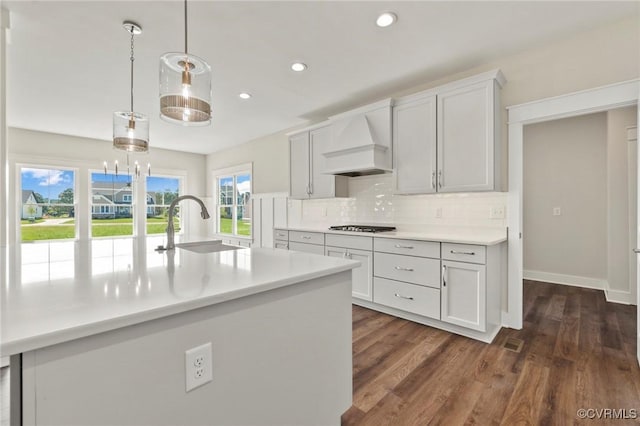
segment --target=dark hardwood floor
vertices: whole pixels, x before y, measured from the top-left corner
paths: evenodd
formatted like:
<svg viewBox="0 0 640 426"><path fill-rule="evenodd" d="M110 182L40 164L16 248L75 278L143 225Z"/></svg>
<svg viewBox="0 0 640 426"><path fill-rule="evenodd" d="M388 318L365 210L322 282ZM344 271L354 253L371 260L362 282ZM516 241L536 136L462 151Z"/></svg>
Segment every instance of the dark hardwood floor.
<svg viewBox="0 0 640 426"><path fill-rule="evenodd" d="M634 410L640 415L640 371L636 359L636 307L606 302L602 291L536 282L524 281L524 325L522 330L503 329L490 345L359 307L353 307L353 406L342 417L342 425L502 425L639 424L640 419L632 420ZM579 408L590 409L625 409L626 419L599 418L582 420L576 415ZM510 337L524 340L520 352L513 352L501 346Z"/></svg>

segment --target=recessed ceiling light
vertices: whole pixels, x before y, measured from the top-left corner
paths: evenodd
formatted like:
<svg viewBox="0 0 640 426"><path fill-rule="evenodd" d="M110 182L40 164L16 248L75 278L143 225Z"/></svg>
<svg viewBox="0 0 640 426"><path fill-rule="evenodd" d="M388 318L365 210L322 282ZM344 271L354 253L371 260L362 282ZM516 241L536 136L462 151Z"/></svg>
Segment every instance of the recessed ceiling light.
<svg viewBox="0 0 640 426"><path fill-rule="evenodd" d="M380 27L387 27L393 24L397 21L397 16L395 13L391 12L384 12L379 15L376 21L376 25Z"/></svg>
<svg viewBox="0 0 640 426"><path fill-rule="evenodd" d="M299 62L296 62L291 65L291 69L294 71L299 72L303 71L307 69L307 65L303 63Z"/></svg>
<svg viewBox="0 0 640 426"><path fill-rule="evenodd" d="M245 99L245 100L250 98L253 96L249 93L243 92L244 93L240 93L239 96L241 99Z"/></svg>

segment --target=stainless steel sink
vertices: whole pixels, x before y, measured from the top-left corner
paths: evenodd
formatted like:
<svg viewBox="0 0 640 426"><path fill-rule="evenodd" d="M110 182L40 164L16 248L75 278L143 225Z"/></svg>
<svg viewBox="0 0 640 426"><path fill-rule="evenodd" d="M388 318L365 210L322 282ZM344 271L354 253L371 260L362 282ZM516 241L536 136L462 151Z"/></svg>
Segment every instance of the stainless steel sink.
<svg viewBox="0 0 640 426"><path fill-rule="evenodd" d="M198 253L208 253L224 251L231 250L236 250L242 248L242 247L227 245L223 244L221 240L214 240L212 241L203 241L197 242L179 243L175 244L175 247L178 248Z"/></svg>

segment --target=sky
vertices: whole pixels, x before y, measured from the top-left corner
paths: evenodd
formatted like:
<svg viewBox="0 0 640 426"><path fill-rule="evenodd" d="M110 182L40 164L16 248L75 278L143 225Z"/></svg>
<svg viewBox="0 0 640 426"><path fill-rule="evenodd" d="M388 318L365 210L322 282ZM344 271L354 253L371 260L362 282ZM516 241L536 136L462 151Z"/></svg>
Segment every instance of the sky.
<svg viewBox="0 0 640 426"><path fill-rule="evenodd" d="M68 188L74 188L74 172L67 170L60 170L33 168L22 168L21 173L22 189L31 190L42 195L45 198L54 199L58 199L61 192Z"/></svg>

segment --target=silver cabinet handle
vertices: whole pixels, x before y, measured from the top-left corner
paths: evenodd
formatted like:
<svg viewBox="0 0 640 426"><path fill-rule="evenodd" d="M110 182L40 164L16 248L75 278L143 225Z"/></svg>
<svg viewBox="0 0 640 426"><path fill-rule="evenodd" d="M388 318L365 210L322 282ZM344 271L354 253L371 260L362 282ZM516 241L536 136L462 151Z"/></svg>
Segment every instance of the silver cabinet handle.
<svg viewBox="0 0 640 426"><path fill-rule="evenodd" d="M450 252L451 254L466 255L473 255L477 254L475 252L471 252L459 251L451 250Z"/></svg>
<svg viewBox="0 0 640 426"><path fill-rule="evenodd" d="M438 173L438 184L439 188L442 188L443 184L442 170L439 170Z"/></svg>
<svg viewBox="0 0 640 426"><path fill-rule="evenodd" d="M401 295L397 293L395 293L394 296L400 298L408 300L414 300L414 298L413 297L409 297Z"/></svg>
<svg viewBox="0 0 640 426"><path fill-rule="evenodd" d="M277 236L282 237L286 236L286 234L278 233L277 232Z"/></svg>
<svg viewBox="0 0 640 426"><path fill-rule="evenodd" d="M443 287L446 287L446 265L442 265L442 281Z"/></svg>
<svg viewBox="0 0 640 426"><path fill-rule="evenodd" d="M640 249L635 248L634 247L633 252L637 254L640 253Z"/></svg>
<svg viewBox="0 0 640 426"><path fill-rule="evenodd" d="M349 258L350 260L351 256L351 254L348 250L343 253L343 258Z"/></svg>
<svg viewBox="0 0 640 426"><path fill-rule="evenodd" d="M411 272L415 270L412 268L408 268L397 266L395 266L395 269L401 271L407 271Z"/></svg>
<svg viewBox="0 0 640 426"><path fill-rule="evenodd" d="M395 248L408 249L414 249L414 247L413 246L409 246L398 244L397 245L396 243Z"/></svg>
<svg viewBox="0 0 640 426"><path fill-rule="evenodd" d="M436 187L435 181L436 177L436 173L434 170L431 175L431 185L432 189L435 189Z"/></svg>
<svg viewBox="0 0 640 426"><path fill-rule="evenodd" d="M300 237L303 239L304 239L308 240L312 238L311 236L304 236L304 235Z"/></svg>

